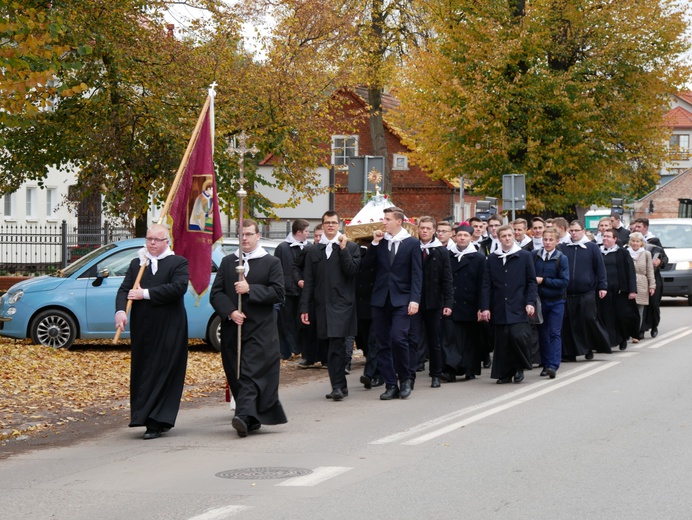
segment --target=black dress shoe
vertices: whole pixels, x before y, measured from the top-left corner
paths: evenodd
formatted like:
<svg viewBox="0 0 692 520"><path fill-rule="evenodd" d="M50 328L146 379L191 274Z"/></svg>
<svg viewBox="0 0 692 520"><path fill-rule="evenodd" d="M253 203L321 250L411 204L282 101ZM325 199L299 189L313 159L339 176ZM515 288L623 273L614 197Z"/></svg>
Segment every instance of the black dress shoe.
<svg viewBox="0 0 692 520"><path fill-rule="evenodd" d="M161 430L162 435L164 433L170 432L169 431L172 429L169 427L162 427Z"/></svg>
<svg viewBox="0 0 692 520"><path fill-rule="evenodd" d="M314 364L315 363L311 363L306 359L301 359L301 360L297 365L298 368L305 369L312 367Z"/></svg>
<svg viewBox="0 0 692 520"><path fill-rule="evenodd" d="M589 350L585 355L585 359L588 360L589 360L593 359L594 355L592 350Z"/></svg>
<svg viewBox="0 0 692 520"><path fill-rule="evenodd" d="M259 421L258 421L251 423L248 427L248 431L251 432L252 432L256 431L260 429L262 425Z"/></svg>
<svg viewBox="0 0 692 520"><path fill-rule="evenodd" d="M147 428L142 438L145 440L148 440L157 438L161 437L162 431L161 429L155 428Z"/></svg>
<svg viewBox="0 0 692 520"><path fill-rule="evenodd" d="M514 378L514 383L519 383L523 381L525 376L523 370L518 370L515 375Z"/></svg>
<svg viewBox="0 0 692 520"><path fill-rule="evenodd" d="M489 354L487 354L482 364L483 368L490 368L492 364L491 359Z"/></svg>
<svg viewBox="0 0 692 520"><path fill-rule="evenodd" d="M439 378L447 382L455 382L456 380L456 375L452 373L447 372L443 372Z"/></svg>
<svg viewBox="0 0 692 520"><path fill-rule="evenodd" d="M419 363L417 367L416 372L423 372L425 369L425 363Z"/></svg>
<svg viewBox="0 0 692 520"><path fill-rule="evenodd" d="M440 378L438 377L432 377L431 386L433 388L438 388L441 386L440 383Z"/></svg>
<svg viewBox="0 0 692 520"><path fill-rule="evenodd" d="M619 345L619 350L626 350L627 348L627 341L625 338Z"/></svg>
<svg viewBox="0 0 692 520"><path fill-rule="evenodd" d="M652 338L654 338L658 336L658 329L653 327L650 334Z"/></svg>
<svg viewBox="0 0 692 520"><path fill-rule="evenodd" d="M472 380L476 379L476 378L475 374L471 374L473 373L469 374L466 374L465 376L465 380Z"/></svg>
<svg viewBox="0 0 692 520"><path fill-rule="evenodd" d="M556 370L553 368L550 368L546 369L548 377L553 380L556 376Z"/></svg>
<svg viewBox="0 0 692 520"><path fill-rule="evenodd" d="M411 379L407 379L401 382L401 389L399 395L400 399L406 399L410 396L413 389L413 382Z"/></svg>
<svg viewBox="0 0 692 520"><path fill-rule="evenodd" d="M345 374L348 375L351 373L351 362L348 362L346 365L345 370Z"/></svg>
<svg viewBox="0 0 692 520"><path fill-rule="evenodd" d="M373 388L381 386L385 385L384 384L384 380L376 377L377 378L372 378L372 386Z"/></svg>
<svg viewBox="0 0 692 520"><path fill-rule="evenodd" d="M380 395L380 400L390 400L399 398L400 396L399 388L395 385L387 385L386 391Z"/></svg>
<svg viewBox="0 0 692 520"><path fill-rule="evenodd" d="M511 383L512 381L512 377L510 376L511 377L502 378L497 380L496 383L497 384L504 384Z"/></svg>
<svg viewBox="0 0 692 520"><path fill-rule="evenodd" d="M249 428L244 418L239 416L235 416L232 420L232 426L237 432L238 436L242 438L247 437Z"/></svg>
<svg viewBox="0 0 692 520"><path fill-rule="evenodd" d="M548 375L548 373L547 368L543 368L539 375L542 377L544 377Z"/></svg>
<svg viewBox="0 0 692 520"><path fill-rule="evenodd" d="M334 389L331 393L324 396L328 399L333 399L334 401L338 401L342 400L345 396L341 389Z"/></svg>
<svg viewBox="0 0 692 520"><path fill-rule="evenodd" d="M363 376L360 376L360 382L363 384L365 389L371 389L372 387L372 382L371 378L365 375L361 375Z"/></svg>

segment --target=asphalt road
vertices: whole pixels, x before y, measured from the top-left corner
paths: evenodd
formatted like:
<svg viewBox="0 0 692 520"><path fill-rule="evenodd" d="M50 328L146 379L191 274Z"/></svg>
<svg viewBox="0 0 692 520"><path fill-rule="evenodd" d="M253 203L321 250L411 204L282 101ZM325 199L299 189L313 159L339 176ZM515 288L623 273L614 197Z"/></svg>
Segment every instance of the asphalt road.
<svg viewBox="0 0 692 520"><path fill-rule="evenodd" d="M671 519L692 517L692 335L691 310L681 303L664 306L659 336L610 355L596 354L594 360L563 364L555 380L540 378L537 370L528 372L524 384L496 385L486 370L480 379L430 389L428 377L421 377L410 400L384 402L377 399L381 389L363 390L356 372L349 376L350 396L338 404L324 398L328 385L321 381L287 388L280 395L290 420L287 425L263 427L259 433L240 440L230 426L231 412L224 406L182 410L177 427L159 440L141 441L141 431L118 426L101 437L71 446L27 453L0 460L0 519L228 519L403 519L456 517L474 519Z"/></svg>

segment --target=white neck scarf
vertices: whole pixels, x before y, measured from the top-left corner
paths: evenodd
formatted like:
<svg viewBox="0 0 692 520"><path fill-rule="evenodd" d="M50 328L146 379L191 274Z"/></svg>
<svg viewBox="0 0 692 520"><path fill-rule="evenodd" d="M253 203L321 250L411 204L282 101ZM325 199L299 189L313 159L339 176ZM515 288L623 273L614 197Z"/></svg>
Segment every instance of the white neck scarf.
<svg viewBox="0 0 692 520"><path fill-rule="evenodd" d="M571 240L564 243L568 246L577 246L586 249L586 245L589 241L585 234L583 235L581 239L575 242Z"/></svg>
<svg viewBox="0 0 692 520"><path fill-rule="evenodd" d="M478 252L473 243L469 243L469 245L462 251L459 250L457 245L455 243L450 250L455 256L457 259L457 261L461 261L463 256L469 254Z"/></svg>
<svg viewBox="0 0 692 520"><path fill-rule="evenodd" d="M332 254L333 245L337 245L339 248L339 240L338 240L342 233L338 232L332 240L327 239L326 235L324 233L321 237L319 243L326 245L325 250L326 256L328 260Z"/></svg>
<svg viewBox="0 0 692 520"><path fill-rule="evenodd" d="M566 235L559 239L559 243L562 244L567 244L571 243L571 239L568 233Z"/></svg>
<svg viewBox="0 0 692 520"><path fill-rule="evenodd" d="M651 238L655 238L655 235L649 231L648 231L646 235L644 236L645 242L648 242Z"/></svg>
<svg viewBox="0 0 692 520"><path fill-rule="evenodd" d="M633 260L637 260L638 258L642 253L645 249L641 247L637 250L636 251L630 247L628 247L629 253Z"/></svg>
<svg viewBox="0 0 692 520"><path fill-rule="evenodd" d="M455 249L456 249L456 245L453 240L449 239L445 247L449 250L451 251Z"/></svg>
<svg viewBox="0 0 692 520"><path fill-rule="evenodd" d="M393 236L387 232L385 233L384 237L388 242L388 250L391 251L392 247L395 247L395 254L398 249L398 245L394 245L411 236L409 232L404 228L402 227L400 231L395 235Z"/></svg>
<svg viewBox="0 0 692 520"><path fill-rule="evenodd" d="M442 246L442 243L436 238L435 238L426 244L420 243L421 250L433 248L431 247L438 247Z"/></svg>
<svg viewBox="0 0 692 520"><path fill-rule="evenodd" d="M242 252L241 249L236 250L235 255L240 259L240 255L242 254L244 272L244 276L248 275L250 269L250 265L248 261L253 259L260 258L268 254L266 250L262 247L258 246L255 250L249 253Z"/></svg>
<svg viewBox="0 0 692 520"><path fill-rule="evenodd" d="M164 252L159 255L155 257L151 255L145 246L138 251L138 255L140 262L140 266L145 265L147 258L151 263L151 268L154 275L157 273L158 267L158 261L175 254L168 246Z"/></svg>
<svg viewBox="0 0 692 520"><path fill-rule="evenodd" d="M542 248L543 244L542 238L537 238L535 237L531 240L533 241L534 249L538 249Z"/></svg>
<svg viewBox="0 0 692 520"><path fill-rule="evenodd" d="M601 245L601 251L603 255L606 255L613 252L617 251L619 248L619 247L616 243L615 246L609 249L604 246L606 245Z"/></svg>
<svg viewBox="0 0 692 520"><path fill-rule="evenodd" d="M518 244L520 248L521 248L527 245L528 243L532 242L532 238L527 235L526 234L520 243L518 243Z"/></svg>
<svg viewBox="0 0 692 520"><path fill-rule="evenodd" d="M303 248L306 244L306 242L301 242L297 241L293 235L293 234L289 233L285 239L286 242L290 244L291 247L298 247L302 250Z"/></svg>
<svg viewBox="0 0 692 520"><path fill-rule="evenodd" d="M489 253L495 253L496 251L501 249L500 246L499 239L497 238L492 238Z"/></svg>
<svg viewBox="0 0 692 520"><path fill-rule="evenodd" d="M506 258L509 256L521 251L521 248L514 242L512 246L509 251L505 252L503 252L501 247L497 249L494 253L495 254L500 258L501 258L503 262L503 266L506 262Z"/></svg>
<svg viewBox="0 0 692 520"><path fill-rule="evenodd" d="M594 238L595 241L597 245L601 245L603 244L603 240L602 235L599 231Z"/></svg>

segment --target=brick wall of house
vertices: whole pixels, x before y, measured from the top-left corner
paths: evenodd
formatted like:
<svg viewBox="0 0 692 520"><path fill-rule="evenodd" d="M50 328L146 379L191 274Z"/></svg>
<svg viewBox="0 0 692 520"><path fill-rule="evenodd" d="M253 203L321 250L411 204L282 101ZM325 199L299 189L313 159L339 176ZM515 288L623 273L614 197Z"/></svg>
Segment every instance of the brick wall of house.
<svg viewBox="0 0 692 520"><path fill-rule="evenodd" d="M453 188L446 182L432 179L417 166L409 164L409 170L392 170L392 189L391 198L394 204L402 208L407 217L412 218L430 214L437 219L443 219L453 214ZM368 120L363 117L365 108L355 95L344 90L342 95L346 96L346 103L341 112L343 127L337 118L333 134L359 134L359 155L374 155L371 144L371 135ZM351 218L363 207L363 193L348 193L348 172L336 172L337 189L335 199L335 209L342 218ZM395 133L385 126L385 136L391 165L393 154L407 154L408 150L401 142Z"/></svg>
<svg viewBox="0 0 692 520"><path fill-rule="evenodd" d="M672 180L635 203L635 208L634 217L661 218L674 218L678 217L679 203L678 199L683 198L692 198L692 169L685 171ZM650 200L654 202L654 213L648 212Z"/></svg>

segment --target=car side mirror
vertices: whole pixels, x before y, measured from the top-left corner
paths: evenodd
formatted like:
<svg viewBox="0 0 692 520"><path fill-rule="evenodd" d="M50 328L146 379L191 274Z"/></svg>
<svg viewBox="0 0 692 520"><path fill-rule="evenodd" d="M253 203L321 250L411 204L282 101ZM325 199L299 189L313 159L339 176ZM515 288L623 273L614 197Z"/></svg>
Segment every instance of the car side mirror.
<svg viewBox="0 0 692 520"><path fill-rule="evenodd" d="M103 280L109 276L109 271L106 267L97 273L97 278L93 281L92 286L97 287L101 286L103 282Z"/></svg>

